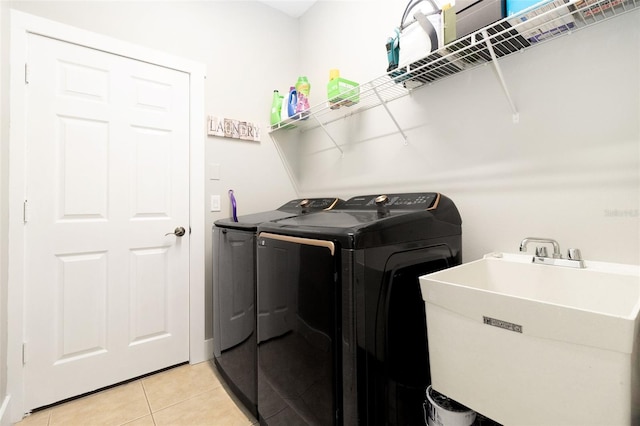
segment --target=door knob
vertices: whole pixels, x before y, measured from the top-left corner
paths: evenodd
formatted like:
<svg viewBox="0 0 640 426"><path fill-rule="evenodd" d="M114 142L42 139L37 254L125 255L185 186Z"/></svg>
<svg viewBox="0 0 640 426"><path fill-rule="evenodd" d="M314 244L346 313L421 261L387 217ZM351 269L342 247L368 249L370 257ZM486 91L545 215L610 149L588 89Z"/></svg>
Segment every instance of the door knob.
<svg viewBox="0 0 640 426"><path fill-rule="evenodd" d="M164 235L166 236L171 235L174 235L178 237L182 237L186 232L184 227L176 227L174 231L175 232L171 232Z"/></svg>

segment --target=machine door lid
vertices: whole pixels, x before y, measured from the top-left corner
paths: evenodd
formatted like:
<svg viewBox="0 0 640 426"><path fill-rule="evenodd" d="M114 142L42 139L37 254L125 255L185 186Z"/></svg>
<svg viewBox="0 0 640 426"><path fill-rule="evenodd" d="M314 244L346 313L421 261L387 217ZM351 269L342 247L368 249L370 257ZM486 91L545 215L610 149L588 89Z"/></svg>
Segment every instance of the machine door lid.
<svg viewBox="0 0 640 426"><path fill-rule="evenodd" d="M331 241L325 240L321 240L284 235L276 234L266 232L262 232L258 235L260 239L270 239L294 243L295 244L309 245L314 246L327 248L330 252L331 256L335 256L335 244ZM264 245L264 241L260 241L259 245Z"/></svg>

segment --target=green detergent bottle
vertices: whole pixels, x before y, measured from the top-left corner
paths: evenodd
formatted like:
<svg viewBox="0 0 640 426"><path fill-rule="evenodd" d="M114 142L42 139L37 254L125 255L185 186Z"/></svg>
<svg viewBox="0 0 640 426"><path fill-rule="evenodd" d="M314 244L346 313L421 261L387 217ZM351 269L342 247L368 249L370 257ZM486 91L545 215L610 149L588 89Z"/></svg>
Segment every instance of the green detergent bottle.
<svg viewBox="0 0 640 426"><path fill-rule="evenodd" d="M284 97L280 95L278 90L273 90L273 96L271 108L270 123L273 126L281 121L281 113L282 105Z"/></svg>

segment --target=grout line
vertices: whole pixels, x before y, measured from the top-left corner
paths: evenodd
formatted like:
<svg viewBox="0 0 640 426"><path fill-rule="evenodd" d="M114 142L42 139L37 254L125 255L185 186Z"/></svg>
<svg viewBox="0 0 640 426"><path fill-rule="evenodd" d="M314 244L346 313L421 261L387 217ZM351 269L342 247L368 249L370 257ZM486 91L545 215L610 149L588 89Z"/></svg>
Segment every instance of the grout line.
<svg viewBox="0 0 640 426"><path fill-rule="evenodd" d="M145 398L147 398L147 402L149 409L150 414L152 422L154 426L157 426L154 415L152 410L146 393L146 389L144 387L144 383L143 385L143 389L145 393Z"/></svg>
<svg viewBox="0 0 640 426"><path fill-rule="evenodd" d="M152 421L154 425L155 426L157 426L153 415L153 411L150 404L146 389L144 384L144 380L142 379L140 379L140 381L146 401L148 406Z"/></svg>
<svg viewBox="0 0 640 426"><path fill-rule="evenodd" d="M145 399L148 405L150 411L151 413L151 409L149 401L146 390L143 379L142 381L141 379L140 382L143 390L144 396L145 394Z"/></svg>
<svg viewBox="0 0 640 426"><path fill-rule="evenodd" d="M123 423L119 424L119 426L125 426L151 415L150 410L149 408L149 413L141 415L138 417L132 418L127 420ZM135 379L133 380L118 386L115 388L122 386L130 385L131 384L135 384L137 381L140 384L148 406L149 406L148 399L147 399L145 390L143 385L142 384L142 379ZM98 395L102 392L99 392L95 394ZM155 422L154 425L155 426Z"/></svg>
<svg viewBox="0 0 640 426"><path fill-rule="evenodd" d="M142 392L144 392L144 397L147 401L147 407L149 407L149 413L151 416L151 422L152 420L154 426L157 426L156 419L153 415L153 411L151 408L151 404L149 401L149 397L147 394L147 389L144 385L144 379L140 379L140 383L142 386Z"/></svg>
<svg viewBox="0 0 640 426"><path fill-rule="evenodd" d="M199 391L188 397L183 397L177 396L176 399L172 399L168 405L161 407L154 411L151 406L147 396L147 400L151 414L157 413L166 409L185 402L199 396L212 391L220 388L225 389L223 383L223 379L219 377L217 371L213 369L210 370L215 380L211 385L204 388ZM196 365L198 365L202 363L200 363L192 365L188 364L184 364L176 367L178 368L180 367L187 366L184 368L191 369ZM144 383L144 381L147 377L142 378L143 388L145 391L145 397L146 395L146 389ZM165 373L162 371L157 374ZM155 417L154 420L155 423Z"/></svg>
<svg viewBox="0 0 640 426"><path fill-rule="evenodd" d="M208 388L192 395L186 398L178 400L176 400L168 405L161 408L155 411L155 413L158 413L167 409L183 403L190 400L203 395L204 394L214 391L214 390L218 388ZM153 411L151 414L153 415L154 413Z"/></svg>

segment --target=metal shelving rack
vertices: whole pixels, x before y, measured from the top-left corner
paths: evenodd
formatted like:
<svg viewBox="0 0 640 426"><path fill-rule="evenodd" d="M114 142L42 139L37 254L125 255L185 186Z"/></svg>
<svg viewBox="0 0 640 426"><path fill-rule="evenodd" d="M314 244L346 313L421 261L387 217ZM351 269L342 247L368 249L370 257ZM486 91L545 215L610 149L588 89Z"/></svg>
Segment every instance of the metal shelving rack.
<svg viewBox="0 0 640 426"><path fill-rule="evenodd" d="M407 95L416 89L478 66L490 63L494 66L504 92L512 110L514 123L519 120L518 111L509 94L508 88L501 71L498 59L513 54L632 11L640 6L640 0L555 0L525 10L448 44L419 61L392 71L359 86L359 102L349 107L343 106L338 109L333 109L325 102L314 106L303 115L299 114L271 126L270 133L294 128L303 132L320 127L323 128L338 150L343 151L328 130L325 125L382 105L407 144L407 137L387 106L388 103Z"/></svg>

